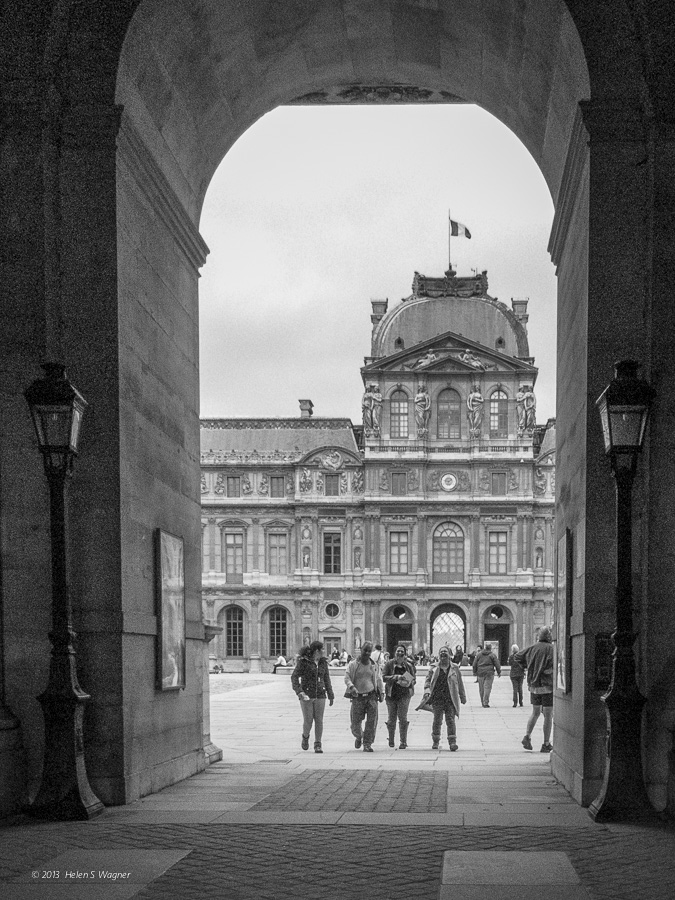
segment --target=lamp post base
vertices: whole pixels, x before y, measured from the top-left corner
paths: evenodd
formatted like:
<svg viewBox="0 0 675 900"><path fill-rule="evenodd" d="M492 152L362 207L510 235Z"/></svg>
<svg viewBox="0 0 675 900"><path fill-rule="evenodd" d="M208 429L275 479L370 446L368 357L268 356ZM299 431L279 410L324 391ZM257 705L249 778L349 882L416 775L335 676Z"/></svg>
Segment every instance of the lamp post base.
<svg viewBox="0 0 675 900"><path fill-rule="evenodd" d="M35 799L25 812L32 817L59 821L88 820L100 814L106 808L93 791L88 781L85 764L82 725L85 703L88 698L87 694L66 696L50 693L49 689L38 698L42 706L45 723L45 754L41 786Z"/></svg>
<svg viewBox="0 0 675 900"><path fill-rule="evenodd" d="M602 699L606 705L609 731L605 775L601 791L589 807L589 815L597 822L659 822L661 818L649 801L643 778L641 756L641 728L642 710L645 700L637 687L631 637L622 641L620 636L614 653L612 682L609 691Z"/></svg>

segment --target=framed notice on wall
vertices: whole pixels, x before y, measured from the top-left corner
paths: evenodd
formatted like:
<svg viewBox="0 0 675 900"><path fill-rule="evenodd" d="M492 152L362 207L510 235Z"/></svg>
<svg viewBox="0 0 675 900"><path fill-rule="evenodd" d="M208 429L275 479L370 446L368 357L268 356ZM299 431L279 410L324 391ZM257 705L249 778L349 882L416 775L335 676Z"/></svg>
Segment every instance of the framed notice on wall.
<svg viewBox="0 0 675 900"><path fill-rule="evenodd" d="M185 688L186 627L185 614L184 552L183 539L157 528L155 545L156 565L156 610L158 625L156 659L156 686L158 690L169 691Z"/></svg>
<svg viewBox="0 0 675 900"><path fill-rule="evenodd" d="M556 649L556 656L557 688L567 693L571 690L571 646L570 623L572 611L573 557L572 553L573 539L572 532L566 528L564 534L558 539L555 589L554 598L555 602L554 621L555 628L554 637Z"/></svg>

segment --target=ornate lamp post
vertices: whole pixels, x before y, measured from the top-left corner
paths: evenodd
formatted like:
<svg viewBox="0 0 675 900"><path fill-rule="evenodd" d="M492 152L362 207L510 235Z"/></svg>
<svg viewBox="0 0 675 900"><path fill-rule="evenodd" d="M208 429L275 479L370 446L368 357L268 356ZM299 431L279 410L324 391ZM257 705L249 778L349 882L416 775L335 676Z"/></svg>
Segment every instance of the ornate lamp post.
<svg viewBox="0 0 675 900"><path fill-rule="evenodd" d="M49 677L46 689L38 698L42 706L45 723L45 753L41 785L34 801L27 811L35 817L61 820L90 819L105 808L89 786L85 765L82 727L84 705L89 698L77 681L75 650L73 646L72 607L68 590L67 565L66 492L74 458L77 454L82 416L87 405L85 400L67 379L64 367L58 364L45 364L45 377L34 382L25 392L33 420L49 486L50 504L52 587L52 630L49 635L52 645Z"/></svg>
<svg viewBox="0 0 675 900"><path fill-rule="evenodd" d="M642 819L655 814L648 798L643 779L641 759L641 714L645 699L638 690L633 646L634 642L632 600L632 526L631 493L639 455L643 444L653 393L652 387L637 377L638 362L631 360L623 360L615 364L615 377L597 401L602 427L606 453L609 457L616 484L617 510L617 547L616 630L612 636L615 647L613 654L611 683L608 692L601 698L606 703L609 731L605 776L600 792L589 808L590 816L597 821L620 821Z"/></svg>

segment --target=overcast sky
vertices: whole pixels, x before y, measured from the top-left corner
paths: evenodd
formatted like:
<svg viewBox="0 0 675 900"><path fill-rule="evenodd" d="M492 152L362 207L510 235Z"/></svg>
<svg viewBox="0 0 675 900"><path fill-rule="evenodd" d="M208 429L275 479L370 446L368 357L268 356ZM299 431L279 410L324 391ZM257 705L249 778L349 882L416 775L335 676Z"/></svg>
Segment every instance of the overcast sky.
<svg viewBox="0 0 675 900"><path fill-rule="evenodd" d="M539 423L555 415L555 365L556 279L547 248L554 208L542 174L520 141L496 119L475 106L413 106L299 107L278 109L263 117L238 140L216 172L207 195L199 229L211 250L200 281L201 413L203 417L298 416L300 397L313 400L315 416L345 416L360 423L363 386L359 370L370 351L372 298L389 298L390 307L411 293L412 274L442 275L448 264L448 210L471 230L472 239L454 238L451 259L460 276L488 269L489 293L510 306L510 297L529 297L529 349L540 372L535 388Z"/></svg>

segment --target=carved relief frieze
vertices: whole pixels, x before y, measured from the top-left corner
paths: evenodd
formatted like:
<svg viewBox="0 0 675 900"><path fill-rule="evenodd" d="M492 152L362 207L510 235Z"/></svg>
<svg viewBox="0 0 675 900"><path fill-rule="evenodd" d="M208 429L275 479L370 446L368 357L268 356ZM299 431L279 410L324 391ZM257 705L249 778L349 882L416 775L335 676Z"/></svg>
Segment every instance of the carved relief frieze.
<svg viewBox="0 0 675 900"><path fill-rule="evenodd" d="M490 489L490 479L488 471L484 469L481 469L479 479L479 488L481 491L488 492Z"/></svg>
<svg viewBox="0 0 675 900"><path fill-rule="evenodd" d="M288 473L285 477L285 489L286 493L291 495L294 494L295 487L293 474Z"/></svg>
<svg viewBox="0 0 675 900"><path fill-rule="evenodd" d="M390 491L390 483L389 472L386 470L382 470L380 474L379 485L379 489L382 491Z"/></svg>
<svg viewBox="0 0 675 900"><path fill-rule="evenodd" d="M226 478L227 476L223 473L219 473L217 476L214 491L215 494L220 495L226 495L226 487L227 483Z"/></svg>
<svg viewBox="0 0 675 900"><path fill-rule="evenodd" d="M346 472L344 472L340 475L339 490L341 495L347 494L348 490L348 477Z"/></svg>
<svg viewBox="0 0 675 900"><path fill-rule="evenodd" d="M358 469L353 471L352 476L352 491L356 494L360 494L364 492L364 478L362 470Z"/></svg>
<svg viewBox="0 0 675 900"><path fill-rule="evenodd" d="M419 476L417 470L414 469L409 472L407 480L407 486L410 491L414 491L418 490L419 486Z"/></svg>
<svg viewBox="0 0 675 900"><path fill-rule="evenodd" d="M318 472L316 478L316 489L318 493L323 493L324 489L324 477L322 472Z"/></svg>
<svg viewBox="0 0 675 900"><path fill-rule="evenodd" d="M508 469L508 491L515 492L519 490L519 481L518 474L512 469Z"/></svg>
<svg viewBox="0 0 675 900"><path fill-rule="evenodd" d="M208 488L206 483L206 479L204 474L202 474L201 477L201 493L203 494L208 493Z"/></svg>
<svg viewBox="0 0 675 900"><path fill-rule="evenodd" d="M455 104L468 102L463 98L444 90L433 90L412 85L388 85L356 85L345 88L336 88L332 90L322 90L312 91L301 95L288 102L293 105L338 104L372 104L385 103L389 104L404 103L446 103Z"/></svg>
<svg viewBox="0 0 675 900"><path fill-rule="evenodd" d="M546 476L543 470L539 468L535 469L534 482L534 493L537 495L543 495L546 491L546 487L547 481Z"/></svg>
<svg viewBox="0 0 675 900"><path fill-rule="evenodd" d="M436 471L428 472L427 479L427 486L428 490L433 491L441 491L440 480L440 472Z"/></svg>
<svg viewBox="0 0 675 900"><path fill-rule="evenodd" d="M260 478L258 485L258 494L263 495L269 495L269 478L267 473L263 473Z"/></svg>
<svg viewBox="0 0 675 900"><path fill-rule="evenodd" d="M307 493L312 491L312 475L311 471L307 468L303 468L300 478L299 484L301 493Z"/></svg>
<svg viewBox="0 0 675 900"><path fill-rule="evenodd" d="M251 481L250 477L248 473L244 473L243 477L242 475L241 488L242 494L246 495L250 495L253 490Z"/></svg>
<svg viewBox="0 0 675 900"><path fill-rule="evenodd" d="M469 473L463 470L456 473L458 480L458 490L462 492L470 492L471 488L471 482Z"/></svg>

